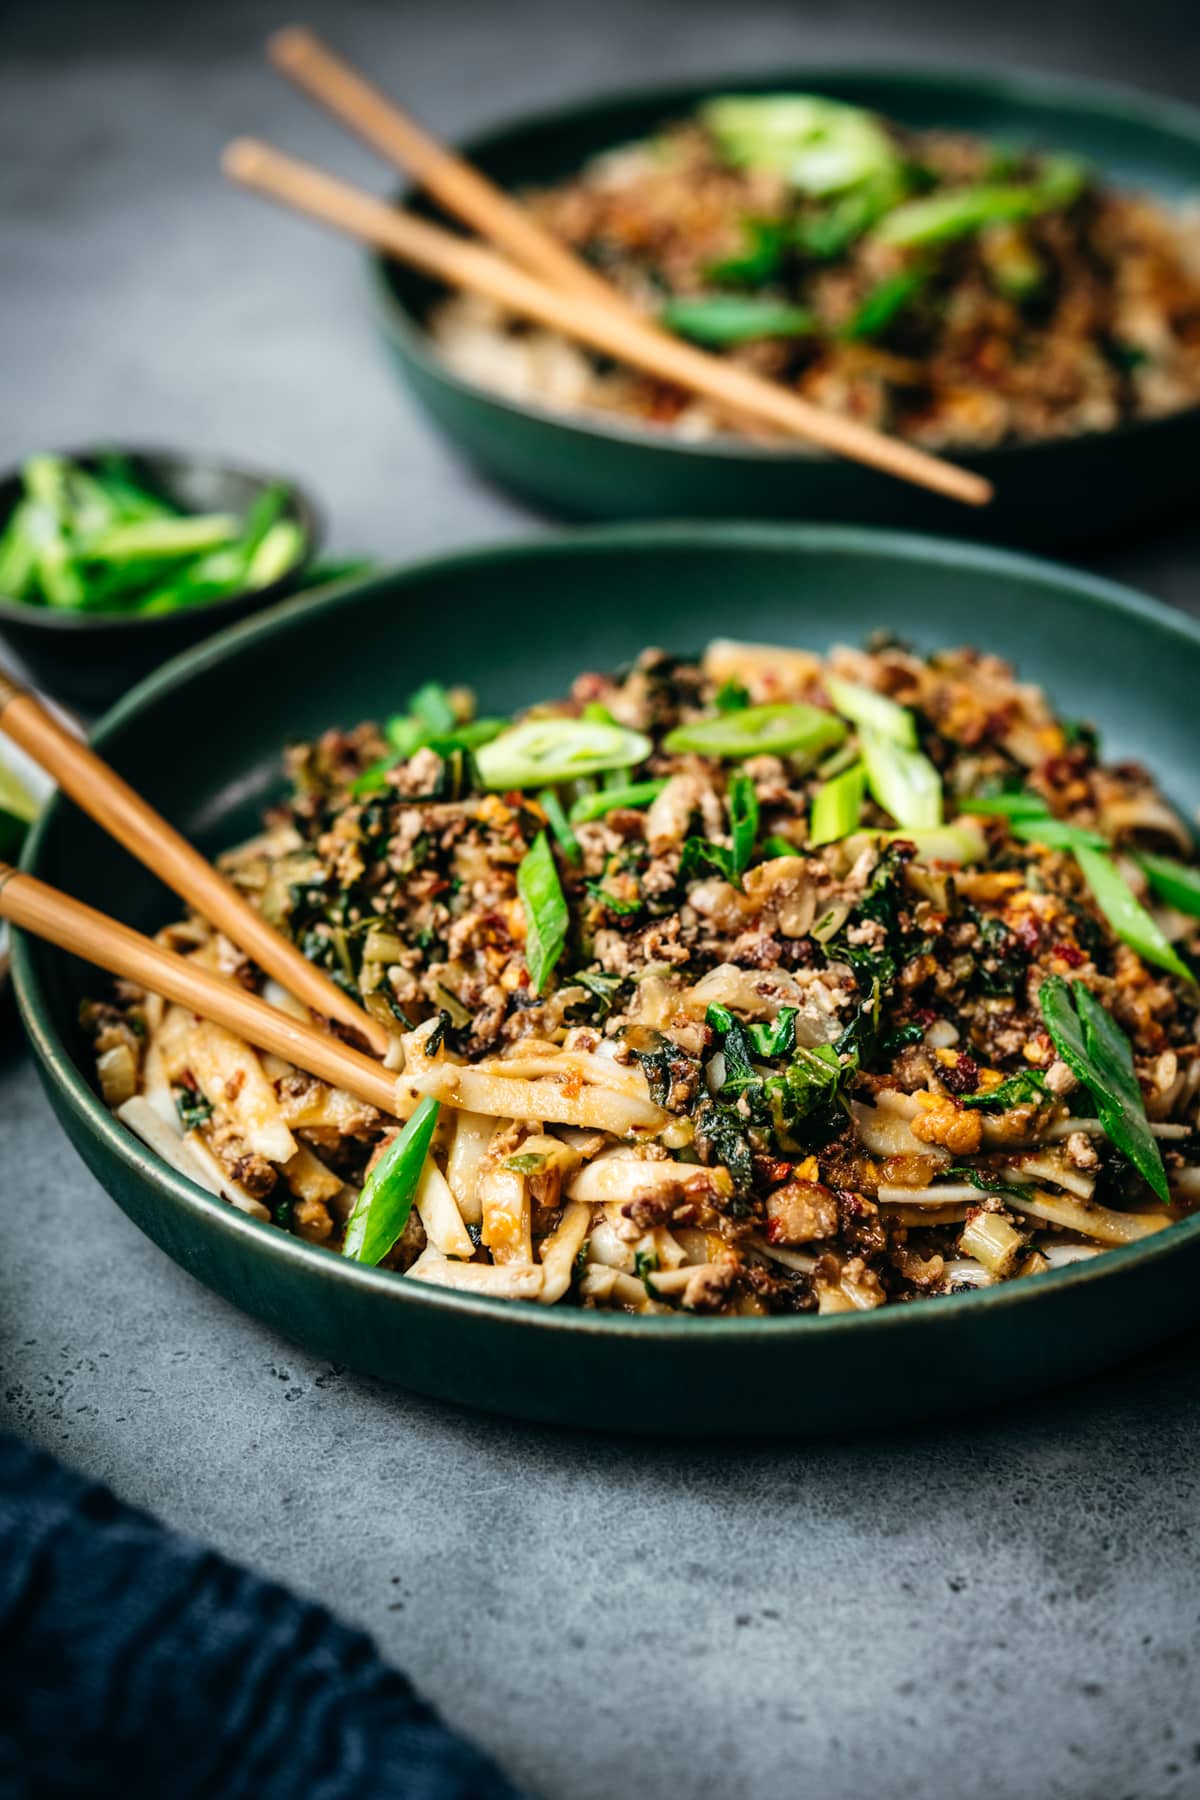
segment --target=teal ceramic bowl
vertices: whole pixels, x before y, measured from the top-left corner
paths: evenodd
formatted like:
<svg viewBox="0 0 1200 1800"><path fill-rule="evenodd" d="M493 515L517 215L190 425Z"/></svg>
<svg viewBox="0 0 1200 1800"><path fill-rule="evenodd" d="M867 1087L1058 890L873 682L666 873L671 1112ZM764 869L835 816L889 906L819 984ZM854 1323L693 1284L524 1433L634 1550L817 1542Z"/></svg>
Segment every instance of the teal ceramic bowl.
<svg viewBox="0 0 1200 1800"><path fill-rule="evenodd" d="M712 517L864 522L973 535L1025 546L1078 542L1122 531L1136 522L1168 514L1200 488L1200 407L1160 420L1034 445L1016 445L958 458L993 481L997 499L986 509L972 509L803 447L767 447L727 439L690 445L652 428L563 413L505 399L450 372L423 326L439 288L410 269L375 257L371 283L385 339L403 376L426 411L481 469L535 505L573 519ZM813 90L873 109L918 128L960 128L1005 142L1056 149L1086 158L1113 182L1175 202L1200 196L1200 111L1115 87L1044 75L856 69L839 66L786 69L611 95L517 120L467 140L463 153L504 187L513 189L560 180L596 152L643 135L716 91ZM438 215L409 192L405 202Z"/></svg>
<svg viewBox="0 0 1200 1800"><path fill-rule="evenodd" d="M1145 756L1186 816L1200 805L1194 698L1200 687L1200 626L1137 595L1059 567L988 548L859 530L685 525L596 531L457 555L280 605L192 651L138 687L103 720L94 740L104 756L209 854L252 833L262 806L281 789L279 749L285 740L388 713L423 677L455 678L475 685L483 711L504 711L561 688L580 669L618 664L649 642L688 649L721 632L818 648L887 627L925 648L971 641L1016 658L1027 677L1046 683L1067 715L1096 718L1111 756ZM197 1279L313 1353L437 1397L553 1423L665 1435L800 1433L878 1426L942 1410L968 1411L1110 1363L1193 1319L1200 1266L1200 1216L1129 1248L1012 1285L860 1315L756 1320L618 1316L475 1299L355 1265L241 1215L167 1168L104 1111L76 1022L80 998L103 987L103 977L67 956L17 933L13 967L19 1000L52 1105L86 1163L135 1223ZM71 805L54 800L28 843L24 866L133 925L151 929L173 915L173 899ZM56 1280L49 1248L43 1279Z"/></svg>

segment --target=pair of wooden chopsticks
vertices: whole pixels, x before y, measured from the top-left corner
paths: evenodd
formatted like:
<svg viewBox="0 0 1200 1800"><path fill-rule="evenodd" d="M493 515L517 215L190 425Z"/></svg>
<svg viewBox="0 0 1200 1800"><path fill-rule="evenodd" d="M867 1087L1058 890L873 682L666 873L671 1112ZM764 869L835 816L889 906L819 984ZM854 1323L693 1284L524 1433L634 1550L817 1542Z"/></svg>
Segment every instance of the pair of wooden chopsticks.
<svg viewBox="0 0 1200 1800"><path fill-rule="evenodd" d="M222 165L230 179L411 264L448 285L481 295L511 311L712 401L725 413L783 432L966 504L983 505L992 499L992 486L982 477L846 417L825 411L776 383L673 337L635 312L625 299L508 195L434 137L305 28L291 27L270 39L269 55L276 66L395 165L414 178L451 212L503 252L482 248L255 139L238 139L227 148Z"/></svg>
<svg viewBox="0 0 1200 1800"><path fill-rule="evenodd" d="M27 751L96 822L290 992L319 1015L351 1028L381 1057L389 1046L388 1032L255 911L242 894L90 748L81 742L29 692L0 670L0 730ZM396 1110L394 1081L378 1061L315 1026L300 1022L230 980L213 974L35 878L0 863L0 916L113 974L135 982L206 1017L319 1077L342 1087L391 1114Z"/></svg>

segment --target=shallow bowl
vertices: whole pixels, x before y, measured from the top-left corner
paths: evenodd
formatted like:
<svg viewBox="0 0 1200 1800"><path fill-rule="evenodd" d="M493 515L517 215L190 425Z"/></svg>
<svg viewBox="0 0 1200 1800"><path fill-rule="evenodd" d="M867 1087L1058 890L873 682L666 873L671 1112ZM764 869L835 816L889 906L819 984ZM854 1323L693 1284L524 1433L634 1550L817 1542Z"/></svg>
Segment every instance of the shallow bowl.
<svg viewBox="0 0 1200 1800"><path fill-rule="evenodd" d="M1026 546L1079 542L1121 532L1140 520L1170 514L1200 486L1200 407L1109 431L954 456L995 483L996 499L987 509L969 508L803 446L778 448L725 438L692 444L632 421L562 412L504 398L451 372L424 327L429 307L442 290L402 265L372 258L372 285L381 326L398 368L427 412L482 470L538 506L572 519L715 517L854 521L974 535ZM917 128L963 129L1005 142L1073 153L1093 163L1111 181L1175 203L1200 196L1200 111L1118 87L1035 73L929 72L835 66L794 68L607 95L503 123L464 142L463 153L507 189L550 184L571 173L591 155L643 135L717 91L814 91L873 109ZM406 203L434 212L408 193Z"/></svg>
<svg viewBox="0 0 1200 1800"><path fill-rule="evenodd" d="M861 529L683 525L587 532L456 555L286 603L194 650L142 684L103 720L94 739L103 754L209 854L248 836L281 784L280 746L287 740L392 712L425 677L471 682L488 714L561 690L576 671L617 665L649 642L687 650L719 633L819 648L886 628L927 649L970 641L1017 659L1024 676L1046 684L1064 715L1096 719L1111 757L1144 756L1186 817L1200 805L1194 698L1200 687L1200 625L1136 594L1064 568L999 550ZM1111 1363L1193 1319L1200 1266L1200 1217L1073 1267L984 1291L845 1316L763 1319L641 1318L475 1299L353 1264L240 1214L166 1167L103 1109L77 1021L80 998L103 989L103 977L70 957L17 933L13 959L19 1001L53 1107L84 1160L133 1221L199 1281L315 1353L428 1394L536 1420L663 1435L799 1433L879 1426L934 1412L969 1411ZM177 902L73 807L55 798L27 843L25 867L142 929L176 916ZM55 1282L54 1248L47 1246L43 1279Z"/></svg>

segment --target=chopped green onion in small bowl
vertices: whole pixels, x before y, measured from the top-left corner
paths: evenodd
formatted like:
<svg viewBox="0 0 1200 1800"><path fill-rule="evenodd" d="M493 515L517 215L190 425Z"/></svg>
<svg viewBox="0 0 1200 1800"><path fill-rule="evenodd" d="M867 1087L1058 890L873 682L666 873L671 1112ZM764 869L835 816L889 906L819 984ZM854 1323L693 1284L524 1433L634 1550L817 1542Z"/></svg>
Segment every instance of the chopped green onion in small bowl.
<svg viewBox="0 0 1200 1800"><path fill-rule="evenodd" d="M297 587L321 535L314 506L290 480L181 454L104 449L77 454L38 453L0 481L0 633L49 692L89 709L108 701L141 675L203 636Z"/></svg>

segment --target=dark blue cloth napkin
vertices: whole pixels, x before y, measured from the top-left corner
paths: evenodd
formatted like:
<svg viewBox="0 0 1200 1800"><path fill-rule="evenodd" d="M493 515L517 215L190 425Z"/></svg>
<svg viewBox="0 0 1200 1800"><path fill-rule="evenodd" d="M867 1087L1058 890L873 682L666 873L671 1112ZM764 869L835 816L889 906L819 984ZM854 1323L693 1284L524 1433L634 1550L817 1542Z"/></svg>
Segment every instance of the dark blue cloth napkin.
<svg viewBox="0 0 1200 1800"><path fill-rule="evenodd" d="M0 1436L0 1795L5 1800L47 1800L53 1796L153 1796L171 1800L391 1800L520 1800L516 1790L481 1754L446 1729L401 1675L383 1664L368 1637L339 1623L329 1613L165 1528L13 1438Z"/></svg>

